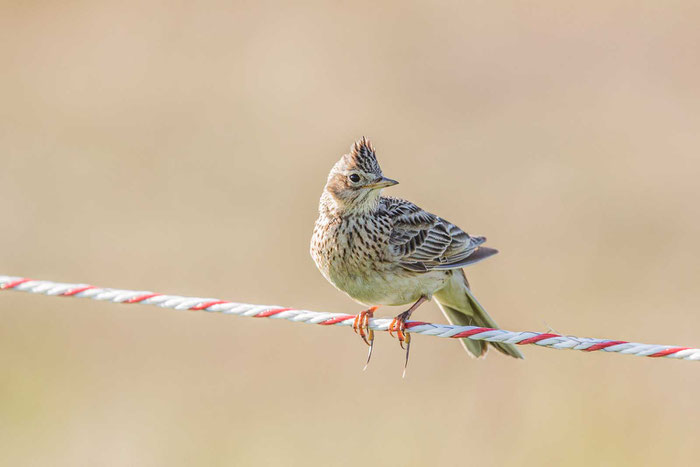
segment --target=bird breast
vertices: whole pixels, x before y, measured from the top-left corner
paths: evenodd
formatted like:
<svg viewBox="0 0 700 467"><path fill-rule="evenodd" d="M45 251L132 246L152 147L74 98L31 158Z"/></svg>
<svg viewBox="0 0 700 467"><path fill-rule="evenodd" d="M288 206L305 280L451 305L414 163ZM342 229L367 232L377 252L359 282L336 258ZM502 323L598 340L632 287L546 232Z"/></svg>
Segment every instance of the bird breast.
<svg viewBox="0 0 700 467"><path fill-rule="evenodd" d="M366 305L402 305L414 302L422 296L429 296L443 286L449 274L445 271L435 271L428 273L415 273L402 268L392 257L389 247L390 227L367 216L355 216L328 218L322 215L317 220L311 244L311 254L318 268L328 281L355 300Z"/></svg>

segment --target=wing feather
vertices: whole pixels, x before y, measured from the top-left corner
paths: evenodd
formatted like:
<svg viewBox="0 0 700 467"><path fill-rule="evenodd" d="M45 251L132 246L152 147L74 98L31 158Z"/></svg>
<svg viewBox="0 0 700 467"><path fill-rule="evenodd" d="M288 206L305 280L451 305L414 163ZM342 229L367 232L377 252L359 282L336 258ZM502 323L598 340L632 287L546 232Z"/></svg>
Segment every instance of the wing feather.
<svg viewBox="0 0 700 467"><path fill-rule="evenodd" d="M392 226L389 243L391 252L402 267L409 270L419 272L425 272L435 269L456 269L483 259L496 253L496 250L480 246L486 241L485 237L471 236L455 225L445 220L423 210L414 204L404 200L393 198L382 198L380 208L389 216Z"/></svg>

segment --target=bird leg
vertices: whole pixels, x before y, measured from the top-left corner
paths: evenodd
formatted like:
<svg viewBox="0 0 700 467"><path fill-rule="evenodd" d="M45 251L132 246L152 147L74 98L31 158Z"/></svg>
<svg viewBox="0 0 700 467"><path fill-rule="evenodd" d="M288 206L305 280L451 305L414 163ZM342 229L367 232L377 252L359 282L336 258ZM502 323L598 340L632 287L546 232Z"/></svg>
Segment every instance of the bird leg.
<svg viewBox="0 0 700 467"><path fill-rule="evenodd" d="M379 308L376 305L368 309L361 312L355 317L353 324L353 330L360 335L363 340L369 347L368 355L365 369L366 369L371 359L374 341L374 330L369 328L369 321L373 316L374 312Z"/></svg>
<svg viewBox="0 0 700 467"><path fill-rule="evenodd" d="M401 346L404 350L404 341L405 343L406 357L404 369L404 377L408 361L410 348L410 333L406 331L406 322L414 311L423 303L429 299L423 295L419 300L414 303L409 309L401 313L394 318L388 328L389 333L393 338L393 332L395 331Z"/></svg>

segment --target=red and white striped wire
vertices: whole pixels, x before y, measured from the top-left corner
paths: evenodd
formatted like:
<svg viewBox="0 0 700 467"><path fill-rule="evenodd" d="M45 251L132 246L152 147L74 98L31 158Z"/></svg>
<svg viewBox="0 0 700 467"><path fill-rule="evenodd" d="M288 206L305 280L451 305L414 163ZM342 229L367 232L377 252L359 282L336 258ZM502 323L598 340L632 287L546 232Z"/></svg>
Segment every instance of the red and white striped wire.
<svg viewBox="0 0 700 467"><path fill-rule="evenodd" d="M237 303L218 299L167 295L145 291L123 290L97 287L84 284L71 284L0 275L0 290L13 290L55 296L87 298L117 303L155 305L164 308L214 312L251 317L283 319L310 324L345 326L352 326L355 315L311 311L272 306ZM566 336L552 333L518 332L472 326L458 326L411 321L406 324L411 333L450 338L465 338L522 345L535 345L546 348L579 350L588 352L599 351L649 357L661 357L700 361L700 349L683 347L635 343L618 340L612 340ZM375 318L370 320L370 328L379 331L387 331L392 319Z"/></svg>

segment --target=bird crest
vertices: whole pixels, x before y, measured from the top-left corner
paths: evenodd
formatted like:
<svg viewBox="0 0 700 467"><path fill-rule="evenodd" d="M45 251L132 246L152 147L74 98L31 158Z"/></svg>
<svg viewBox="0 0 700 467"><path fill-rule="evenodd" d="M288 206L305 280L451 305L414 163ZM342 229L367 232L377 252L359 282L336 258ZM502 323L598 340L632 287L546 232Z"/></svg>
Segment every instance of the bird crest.
<svg viewBox="0 0 700 467"><path fill-rule="evenodd" d="M363 136L362 138L354 143L349 154L346 155L349 165L357 168L366 173L374 173L381 174L381 170L377 161L375 150L370 141Z"/></svg>

